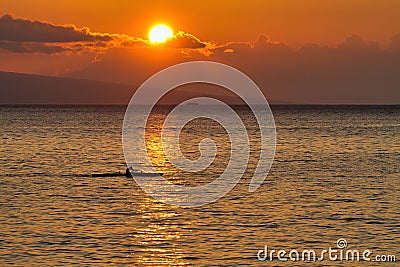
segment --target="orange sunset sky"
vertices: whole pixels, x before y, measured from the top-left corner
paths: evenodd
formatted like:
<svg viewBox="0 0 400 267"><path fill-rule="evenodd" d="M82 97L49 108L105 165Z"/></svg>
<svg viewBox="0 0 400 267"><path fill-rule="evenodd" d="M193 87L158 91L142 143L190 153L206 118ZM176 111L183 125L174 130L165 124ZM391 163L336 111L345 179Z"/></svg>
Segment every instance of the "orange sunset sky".
<svg viewBox="0 0 400 267"><path fill-rule="evenodd" d="M176 63L193 60L210 60L225 63L242 70L254 80L268 97L290 103L400 103L400 79L397 74L400 70L400 1L394 0L322 0L210 1L93 1L6 0L2 2L0 9L0 71L78 78L137 86L156 71ZM173 29L175 36L165 43L156 45L149 44L148 35L150 28L157 23L164 23Z"/></svg>

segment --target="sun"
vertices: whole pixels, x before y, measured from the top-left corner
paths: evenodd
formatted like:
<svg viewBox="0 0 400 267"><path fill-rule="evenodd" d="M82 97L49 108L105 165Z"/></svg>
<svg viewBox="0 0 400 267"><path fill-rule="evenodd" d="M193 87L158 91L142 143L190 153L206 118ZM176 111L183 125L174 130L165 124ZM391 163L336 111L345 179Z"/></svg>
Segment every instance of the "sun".
<svg viewBox="0 0 400 267"><path fill-rule="evenodd" d="M166 42L169 38L173 37L173 32L169 26L163 24L159 24L152 27L149 33L149 39L151 43L162 43Z"/></svg>

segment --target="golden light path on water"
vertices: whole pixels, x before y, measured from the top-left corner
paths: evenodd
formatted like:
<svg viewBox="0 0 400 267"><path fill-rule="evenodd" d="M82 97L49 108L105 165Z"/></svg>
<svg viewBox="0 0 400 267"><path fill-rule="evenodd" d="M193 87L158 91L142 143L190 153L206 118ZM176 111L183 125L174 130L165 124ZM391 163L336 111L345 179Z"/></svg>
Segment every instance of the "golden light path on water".
<svg viewBox="0 0 400 267"><path fill-rule="evenodd" d="M336 246L338 238L346 238L349 249L370 249L375 254L400 254L398 225L400 220L398 163L400 159L400 110L396 107L274 107L278 140L276 157L270 174L259 189L250 194L248 187L256 157L251 157L248 169L236 188L219 200L203 207L181 208L163 204L144 193L133 180L122 177L94 178L84 175L125 170L121 141L121 126L125 107L58 107L1 107L0 127L2 135L2 149L0 153L0 227L0 265L41 266L71 265L194 266L254 266L265 265L304 266L304 262L258 262L256 253L267 244L271 249L314 249L318 251ZM219 146L218 157L210 169L198 174L175 173L167 168L169 162L161 156L156 136L148 142L159 169L168 171L166 178L176 183L192 186L207 182L220 172L229 154L223 147L228 141L222 127L205 120L191 123L182 133L183 147L188 158L198 158L198 142L209 132ZM349 266L348 262L324 261L323 266ZM366 262L352 262L350 266L365 266ZM371 261L368 266L391 266ZM256 134L255 129L249 127L250 136ZM163 119L164 113L158 112L157 116ZM245 121L252 119L244 114Z"/></svg>

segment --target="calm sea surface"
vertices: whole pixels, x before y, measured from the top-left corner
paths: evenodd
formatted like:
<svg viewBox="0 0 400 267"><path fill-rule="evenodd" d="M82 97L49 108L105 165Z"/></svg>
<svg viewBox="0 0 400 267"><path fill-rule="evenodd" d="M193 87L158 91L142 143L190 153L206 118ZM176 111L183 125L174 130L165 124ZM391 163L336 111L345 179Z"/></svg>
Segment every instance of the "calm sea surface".
<svg viewBox="0 0 400 267"><path fill-rule="evenodd" d="M277 151L270 173L262 186L252 193L246 191L258 156L250 156L247 172L233 191L214 203L196 208L181 208L160 203L144 193L132 178L119 177L99 178L87 177L93 173L124 171L126 167L121 144L121 133L125 106L1 106L0 114L0 265L37 266L82 265L181 266L305 266L305 262L258 261L256 253L267 245L269 249L299 250L337 248L336 241L345 237L348 249L371 250L374 254L396 255L400 260L400 107L298 106L283 106L273 107L277 130ZM197 142L207 136L214 139L218 147L218 157L210 168L193 176L172 170L153 147L154 160L159 169L167 172L166 178L177 183L185 183L194 186L218 177L229 154L229 140L221 127L211 121L203 120L189 124L182 136L187 157L198 157ZM396 263L328 261L308 263L312 266L392 266ZM257 129L248 124L249 137L257 140ZM155 112L154 123L165 115L164 110ZM251 117L242 109L240 117L251 122ZM140 167L140 159L135 164Z"/></svg>

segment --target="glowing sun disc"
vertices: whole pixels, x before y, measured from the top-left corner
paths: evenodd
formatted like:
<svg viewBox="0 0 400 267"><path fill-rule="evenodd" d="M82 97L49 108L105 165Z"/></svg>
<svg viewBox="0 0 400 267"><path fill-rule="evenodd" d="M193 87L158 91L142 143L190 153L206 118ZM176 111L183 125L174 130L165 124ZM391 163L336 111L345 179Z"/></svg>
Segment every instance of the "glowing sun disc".
<svg viewBox="0 0 400 267"><path fill-rule="evenodd" d="M163 24L162 24L152 27L149 33L149 39L151 43L161 43L165 42L170 38L173 36L173 31L167 26Z"/></svg>

